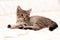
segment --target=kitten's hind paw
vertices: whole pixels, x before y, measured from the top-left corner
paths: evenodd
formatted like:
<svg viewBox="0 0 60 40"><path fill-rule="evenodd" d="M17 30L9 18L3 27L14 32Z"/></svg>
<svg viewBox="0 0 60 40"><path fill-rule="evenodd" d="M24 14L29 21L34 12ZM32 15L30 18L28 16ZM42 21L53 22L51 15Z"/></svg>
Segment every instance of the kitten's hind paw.
<svg viewBox="0 0 60 40"><path fill-rule="evenodd" d="M50 27L49 30L52 31L56 29L58 27Z"/></svg>
<svg viewBox="0 0 60 40"><path fill-rule="evenodd" d="M10 23L7 27L10 28L11 28L11 27Z"/></svg>

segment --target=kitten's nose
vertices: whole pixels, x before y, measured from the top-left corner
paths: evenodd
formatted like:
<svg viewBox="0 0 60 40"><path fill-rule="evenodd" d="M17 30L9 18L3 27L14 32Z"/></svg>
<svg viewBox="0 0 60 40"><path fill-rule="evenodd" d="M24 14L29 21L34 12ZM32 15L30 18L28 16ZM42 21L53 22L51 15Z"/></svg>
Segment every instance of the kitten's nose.
<svg viewBox="0 0 60 40"><path fill-rule="evenodd" d="M10 28L11 28L11 27L10 23L7 27Z"/></svg>

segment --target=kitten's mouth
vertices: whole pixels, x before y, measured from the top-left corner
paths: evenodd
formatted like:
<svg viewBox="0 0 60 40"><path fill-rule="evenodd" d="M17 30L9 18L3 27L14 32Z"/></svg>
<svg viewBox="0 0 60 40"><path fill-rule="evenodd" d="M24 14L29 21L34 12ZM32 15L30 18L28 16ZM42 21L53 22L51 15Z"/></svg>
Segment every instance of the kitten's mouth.
<svg viewBox="0 0 60 40"><path fill-rule="evenodd" d="M24 21L26 21L26 18L24 18Z"/></svg>

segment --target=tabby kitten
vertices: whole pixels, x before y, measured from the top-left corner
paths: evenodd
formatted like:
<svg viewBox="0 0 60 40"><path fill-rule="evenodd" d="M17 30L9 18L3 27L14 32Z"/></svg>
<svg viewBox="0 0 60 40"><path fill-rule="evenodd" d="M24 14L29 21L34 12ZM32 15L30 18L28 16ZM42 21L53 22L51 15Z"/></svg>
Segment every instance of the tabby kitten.
<svg viewBox="0 0 60 40"><path fill-rule="evenodd" d="M49 30L52 31L58 27L58 25L56 24L57 23L47 18L40 16L32 16L30 17L31 8L30 10L22 10L19 5L17 8L17 14L16 12L17 16L17 20L16 25L11 26L13 25L8 25L8 28L11 28L16 29L14 28L22 29L26 29L35 30L39 30L43 28L49 27Z"/></svg>

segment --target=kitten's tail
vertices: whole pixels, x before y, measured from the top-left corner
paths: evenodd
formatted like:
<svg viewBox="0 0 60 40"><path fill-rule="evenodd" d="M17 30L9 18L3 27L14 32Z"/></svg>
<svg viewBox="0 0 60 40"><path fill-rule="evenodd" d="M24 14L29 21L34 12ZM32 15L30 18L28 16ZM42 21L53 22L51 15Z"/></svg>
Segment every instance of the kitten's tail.
<svg viewBox="0 0 60 40"><path fill-rule="evenodd" d="M58 27L57 23L54 22L51 26L50 24L49 30L52 31Z"/></svg>

